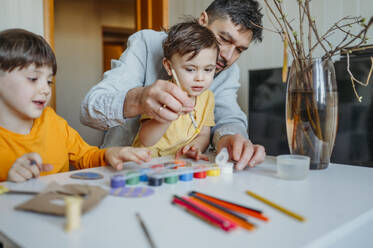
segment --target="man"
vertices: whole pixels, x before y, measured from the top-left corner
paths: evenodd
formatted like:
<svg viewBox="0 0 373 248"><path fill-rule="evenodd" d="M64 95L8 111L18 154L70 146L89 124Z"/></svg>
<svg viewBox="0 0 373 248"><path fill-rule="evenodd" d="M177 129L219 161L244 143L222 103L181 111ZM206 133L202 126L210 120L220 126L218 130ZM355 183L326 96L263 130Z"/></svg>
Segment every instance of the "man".
<svg viewBox="0 0 373 248"><path fill-rule="evenodd" d="M166 36L165 32L157 32L150 30L143 30L132 35L129 39L127 48L119 60L112 60L112 69L104 73L104 79L90 90L82 103L81 110L81 122L86 125L103 130L109 129L105 137L104 146L125 145L130 145L139 127L138 116L142 114L147 114L159 121L169 121L177 119L180 113L192 111L194 106L187 97L186 93L175 85L169 83L167 74L162 65L162 43ZM231 159L236 162L236 169L241 169L261 163L265 157L264 147L252 144L247 136L247 119L237 103L237 97L236 93L240 86L239 81L239 68L234 62L238 59L241 53L247 50L252 41L262 41L261 23L262 16L257 0L215 0L210 5L201 15L199 19L200 24L209 28L216 36L219 43L220 53L217 63L216 74L210 88L215 94L215 120L216 126L212 129L213 137L213 144L219 152L223 147L227 147Z"/></svg>

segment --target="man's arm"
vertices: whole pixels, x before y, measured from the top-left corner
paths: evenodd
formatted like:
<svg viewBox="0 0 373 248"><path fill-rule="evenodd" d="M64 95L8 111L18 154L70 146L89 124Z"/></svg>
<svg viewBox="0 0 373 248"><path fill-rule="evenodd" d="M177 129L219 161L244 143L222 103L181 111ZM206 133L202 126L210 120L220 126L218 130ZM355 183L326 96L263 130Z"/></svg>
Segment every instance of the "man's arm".
<svg viewBox="0 0 373 248"><path fill-rule="evenodd" d="M237 102L237 90L239 89L240 85L238 81L239 77L239 70L237 66L233 65L230 69L218 76L218 83L215 89L215 117L216 125L214 129L213 143L218 152L225 146L228 150L230 159L236 162L236 169L244 169L247 165L254 166L264 161L265 157L265 150L263 146L252 144L247 135L247 118L240 108Z"/></svg>
<svg viewBox="0 0 373 248"><path fill-rule="evenodd" d="M237 65L232 65L232 67L226 70L221 73L215 78L211 88L213 90L215 97L215 108L214 113L216 126L212 128L213 136L213 144L217 149L220 138L225 135L239 134L243 137L247 139L248 138L247 131L247 117L240 107L237 102L237 92L240 88L239 77L239 69Z"/></svg>
<svg viewBox="0 0 373 248"><path fill-rule="evenodd" d="M189 112L193 110L193 104L182 90L175 85L163 80L159 80L160 72L162 68L161 60L163 56L162 52L162 44L164 37L164 33L148 30L144 30L136 33L129 38L126 51L122 55L120 60L112 60L112 69L104 74L104 79L89 91L82 103L80 119L82 123L91 127L103 130L126 123L126 118L134 117L140 114L146 114L161 122L171 121L177 119L179 113L183 111ZM163 105L164 111L159 111Z"/></svg>
<svg viewBox="0 0 373 248"><path fill-rule="evenodd" d="M104 130L114 126L120 125L125 123L123 111L123 107L126 96L129 90L137 88L136 94L138 93L143 89L146 71L146 44L143 36L143 32L138 32L129 37L127 48L120 58L119 60L112 60L112 69L104 73L104 78L88 92L81 105L81 110L80 119L82 123L88 126L99 129ZM140 108L135 108L135 111L140 112ZM134 98L139 95L137 94Z"/></svg>

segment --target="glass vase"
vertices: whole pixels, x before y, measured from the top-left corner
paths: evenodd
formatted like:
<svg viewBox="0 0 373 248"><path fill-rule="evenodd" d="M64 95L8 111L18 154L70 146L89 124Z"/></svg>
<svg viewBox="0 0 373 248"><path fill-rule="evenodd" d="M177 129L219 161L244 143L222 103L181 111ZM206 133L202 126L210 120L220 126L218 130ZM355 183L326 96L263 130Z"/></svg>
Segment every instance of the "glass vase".
<svg viewBox="0 0 373 248"><path fill-rule="evenodd" d="M338 96L335 73L333 63L329 60L324 60L318 58L316 59L294 60L290 69L288 80L286 100L286 124L288 143L291 154L305 155L310 157L310 169L324 169L328 167L334 144L337 130L338 116Z"/></svg>

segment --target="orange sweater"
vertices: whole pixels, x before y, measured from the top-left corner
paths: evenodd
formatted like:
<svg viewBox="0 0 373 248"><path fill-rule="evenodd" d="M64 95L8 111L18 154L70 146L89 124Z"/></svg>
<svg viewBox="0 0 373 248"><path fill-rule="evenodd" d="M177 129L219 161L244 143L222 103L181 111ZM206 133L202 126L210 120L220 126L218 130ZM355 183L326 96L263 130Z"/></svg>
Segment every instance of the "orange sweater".
<svg viewBox="0 0 373 248"><path fill-rule="evenodd" d="M74 129L70 127L66 121L55 113L53 109L47 107L39 118L35 120L32 128L29 134L25 135L15 133L5 129L0 126L0 182L6 180L9 170L15 161L24 154L34 152L40 155L44 164L52 164L54 167L52 171L46 172L41 172L41 175L51 174L69 171L69 163L79 169L101 166L106 164L104 159L105 149L101 149L87 144Z"/></svg>

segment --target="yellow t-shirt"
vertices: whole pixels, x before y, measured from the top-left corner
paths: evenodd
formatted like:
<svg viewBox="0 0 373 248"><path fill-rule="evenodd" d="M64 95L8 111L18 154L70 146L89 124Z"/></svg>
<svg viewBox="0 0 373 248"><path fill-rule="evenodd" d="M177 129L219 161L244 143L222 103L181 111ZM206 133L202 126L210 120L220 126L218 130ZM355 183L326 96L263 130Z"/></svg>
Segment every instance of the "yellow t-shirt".
<svg viewBox="0 0 373 248"><path fill-rule="evenodd" d="M152 152L152 157L157 157L162 156L171 155L175 154L178 149L186 145L196 138L198 134L194 126L188 113L180 116L177 120L173 121L168 128L165 133L161 138L154 146L148 147ZM214 96L212 91L207 90L197 97L196 100L194 115L195 120L199 129L202 130L203 126L215 126L214 117ZM141 143L139 139L139 132L135 138L133 144L134 147L144 147ZM143 115L140 120L149 119L149 116Z"/></svg>
<svg viewBox="0 0 373 248"><path fill-rule="evenodd" d="M69 163L79 169L94 167L106 164L104 159L105 149L99 149L96 147L88 145L73 128L70 127L66 121L55 113L53 109L47 107L39 118L35 120L32 128L29 134L25 135L12 132L0 126L0 182L7 179L8 172L15 161L24 154L34 152L40 155L44 164L53 164L53 170L48 172L41 172L41 175L54 174L54 173L65 172L69 170Z"/></svg>

